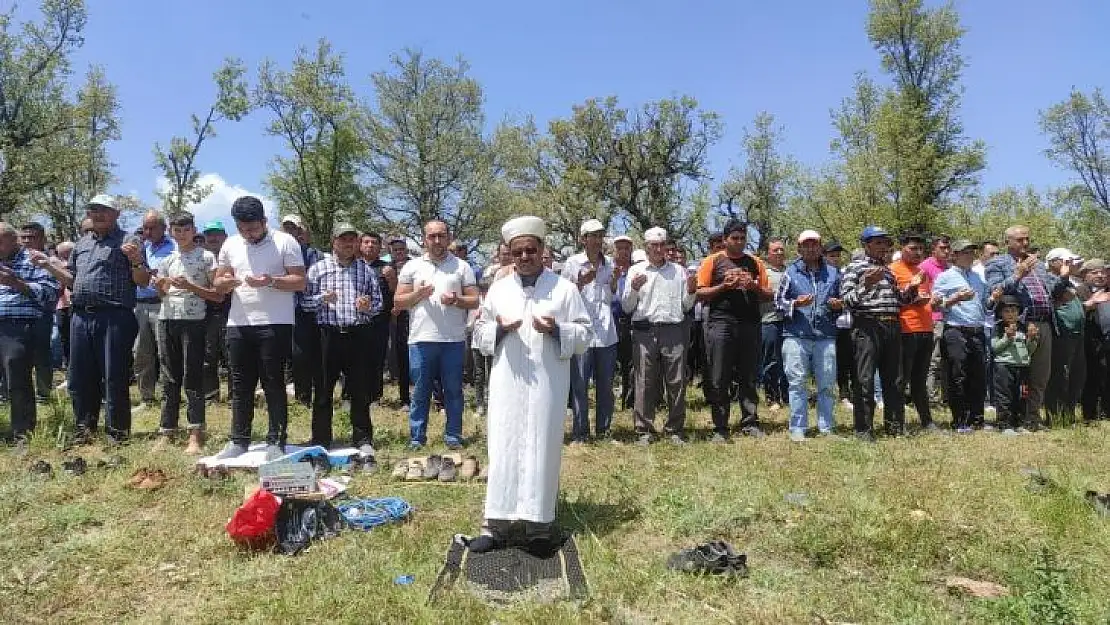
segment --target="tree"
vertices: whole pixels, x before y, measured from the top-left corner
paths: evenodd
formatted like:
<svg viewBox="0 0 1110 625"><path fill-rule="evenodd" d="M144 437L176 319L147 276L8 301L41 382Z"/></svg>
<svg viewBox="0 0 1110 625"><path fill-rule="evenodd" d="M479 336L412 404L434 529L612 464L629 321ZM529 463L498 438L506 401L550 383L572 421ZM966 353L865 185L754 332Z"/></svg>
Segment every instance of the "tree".
<svg viewBox="0 0 1110 625"><path fill-rule="evenodd" d="M1086 192L1098 207L1110 214L1110 108L1100 89L1096 88L1090 96L1073 89L1068 99L1040 113L1040 124L1042 132L1049 140L1049 148L1045 150L1046 156L1058 165L1078 175Z"/></svg>
<svg viewBox="0 0 1110 625"><path fill-rule="evenodd" d="M365 162L379 201L371 206L375 217L402 226L409 236L420 239L425 222L436 219L445 221L457 240L477 241L491 224L482 219L481 207L487 206L480 198L496 178L496 157L489 152L482 135L484 120L482 91L478 82L468 75L469 65L460 57L452 65L435 58L426 58L420 51L408 49L391 57L391 70L372 74L376 97L367 124L368 157Z"/></svg>
<svg viewBox="0 0 1110 625"><path fill-rule="evenodd" d="M315 241L329 241L333 223L346 220L365 225L367 196L356 180L367 150L360 130L365 123L365 114L348 84L341 55L334 53L329 42L322 38L313 52L303 48L297 52L290 72L277 69L269 59L262 64L254 94L254 103L272 116L266 132L281 139L291 154L275 156L267 182L283 212L300 214Z"/></svg>
<svg viewBox="0 0 1110 625"><path fill-rule="evenodd" d="M112 182L114 165L108 156L107 143L120 139L119 105L115 86L108 81L99 66L88 69L84 86L78 91L70 128L50 138L46 149L58 167L58 173L47 186L33 194L33 208L48 218L57 238L75 240L79 233L79 225L85 214L85 205L95 195L105 192Z"/></svg>
<svg viewBox="0 0 1110 625"><path fill-rule="evenodd" d="M707 150L721 137L722 127L717 114L699 109L696 99L684 96L651 102L636 110L621 109L615 96L602 101L591 99L575 107L571 119L551 121L550 126L554 156L561 163L563 180L570 188L587 189L604 213L596 216L607 223L615 219L629 230L641 232L656 226L665 227L676 241L689 242L693 233L704 228L705 215L692 210L691 195L709 177Z"/></svg>
<svg viewBox="0 0 1110 625"><path fill-rule="evenodd" d="M775 125L774 116L766 112L762 112L755 118L753 131L745 128L742 142L744 157L743 169L733 169L718 191L718 211L726 218L747 221L758 233L758 245L765 250L767 238L784 234L784 210L786 206L789 185L797 168L793 162L779 153L783 129Z"/></svg>
<svg viewBox="0 0 1110 625"><path fill-rule="evenodd" d="M893 86L883 94L875 126L878 150L893 211L891 227L931 231L942 220L937 213L949 206L951 199L976 184L978 172L984 168L985 148L981 141L968 142L958 112L963 89L960 84L964 62L959 50L963 30L954 7L950 4L934 9L924 9L922 0L872 0L867 29L869 40L880 55L882 68L891 78Z"/></svg>
<svg viewBox="0 0 1110 625"><path fill-rule="evenodd" d="M246 70L241 60L228 58L214 74L218 94L203 120L195 114L191 115L192 133L190 137L176 136L172 138L168 150L156 143L154 148L155 168L161 171L167 182L167 188L157 191L166 212L171 215L181 212L188 206L203 201L211 191L210 187L198 185L200 172L196 165L196 158L204 141L216 135L215 123L225 120L238 121L248 113L250 106L246 82L244 78Z"/></svg>
<svg viewBox="0 0 1110 625"><path fill-rule="evenodd" d="M984 197L976 193L970 194L950 211L949 231L953 236L979 242L991 239L1005 245L1002 240L1005 229L1013 225L1021 224L1029 227L1035 239L1035 244L1044 250L1065 245L1068 236L1053 196L1039 194L1032 186L1022 189L1007 187L997 190Z"/></svg>
<svg viewBox="0 0 1110 625"><path fill-rule="evenodd" d="M64 167L64 163L56 163L46 148L50 141L71 128L72 106L65 96L70 71L70 57L83 43L82 34L87 17L83 0L43 0L41 6L42 20L37 23L25 23L18 30L13 23L14 8L0 15L0 216L7 215L30 195L54 183Z"/></svg>

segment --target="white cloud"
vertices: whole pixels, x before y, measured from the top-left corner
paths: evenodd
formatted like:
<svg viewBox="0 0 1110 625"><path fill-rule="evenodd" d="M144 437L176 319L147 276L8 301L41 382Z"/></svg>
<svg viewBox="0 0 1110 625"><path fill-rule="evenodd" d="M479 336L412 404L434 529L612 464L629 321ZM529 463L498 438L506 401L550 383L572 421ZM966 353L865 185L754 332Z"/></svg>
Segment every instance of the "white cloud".
<svg viewBox="0 0 1110 625"><path fill-rule="evenodd" d="M234 227L230 220L230 212L231 206L235 199L244 195L252 195L260 198L265 206L266 213L272 222L277 219L276 208L274 202L261 193L235 184L230 184L217 173L205 173L199 177L198 184L202 186L210 186L211 192L202 202L189 205L186 209L193 213L198 226L207 221L216 220L223 220L225 226L230 230ZM166 178L160 176L155 182L155 188L160 192L168 188L169 184Z"/></svg>

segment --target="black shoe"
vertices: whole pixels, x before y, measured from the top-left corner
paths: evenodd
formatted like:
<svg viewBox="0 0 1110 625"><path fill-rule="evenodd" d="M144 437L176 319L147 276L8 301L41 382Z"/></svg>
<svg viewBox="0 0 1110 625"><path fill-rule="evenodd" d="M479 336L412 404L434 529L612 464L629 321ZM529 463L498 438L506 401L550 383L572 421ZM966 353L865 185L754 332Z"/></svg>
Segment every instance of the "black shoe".
<svg viewBox="0 0 1110 625"><path fill-rule="evenodd" d="M738 553L731 545L723 541L713 541L693 548L681 550L668 558L667 565L668 569L690 573L747 576L746 555Z"/></svg>
<svg viewBox="0 0 1110 625"><path fill-rule="evenodd" d="M749 436L753 438L763 438L766 434L757 426L750 426L742 428L741 432L745 435Z"/></svg>
<svg viewBox="0 0 1110 625"><path fill-rule="evenodd" d="M869 431L864 432L856 432L855 436L858 441L866 443L875 443L876 441L874 434Z"/></svg>
<svg viewBox="0 0 1110 625"><path fill-rule="evenodd" d="M470 540L467 546L470 551L476 553L483 553L495 550L501 546L501 542L492 536L484 535L480 535Z"/></svg>
<svg viewBox="0 0 1110 625"><path fill-rule="evenodd" d="M95 433L91 428L85 427L78 427L75 431L73 441L74 446L83 446L92 444L95 437Z"/></svg>
<svg viewBox="0 0 1110 625"><path fill-rule="evenodd" d="M39 460L32 464L29 471L34 475L50 478L53 474L53 468L49 463L43 460Z"/></svg>
<svg viewBox="0 0 1110 625"><path fill-rule="evenodd" d="M63 462L62 467L63 471L69 475L74 477L83 475L87 470L87 462L81 457L79 456Z"/></svg>
<svg viewBox="0 0 1110 625"><path fill-rule="evenodd" d="M431 480L437 479L441 470L443 467L443 458L439 455L430 455L425 464L423 475L424 479Z"/></svg>

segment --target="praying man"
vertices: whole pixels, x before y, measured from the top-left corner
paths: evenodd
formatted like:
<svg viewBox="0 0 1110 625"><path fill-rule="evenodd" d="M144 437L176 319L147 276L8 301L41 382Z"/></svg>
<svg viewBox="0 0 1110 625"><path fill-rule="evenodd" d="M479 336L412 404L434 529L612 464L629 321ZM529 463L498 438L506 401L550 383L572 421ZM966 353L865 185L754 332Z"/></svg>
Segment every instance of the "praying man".
<svg viewBox="0 0 1110 625"><path fill-rule="evenodd" d="M592 339L591 319L576 285L545 268L542 261L546 226L540 218L527 216L513 219L502 225L502 237L509 246L515 271L491 285L476 324L474 341L482 353L493 358L489 384L488 437L488 482L482 533L468 544L471 551L482 552L504 547L513 524L521 523L528 543L539 549L549 549L557 539L554 522L563 442L566 400L570 386L571 357L585 352Z"/></svg>

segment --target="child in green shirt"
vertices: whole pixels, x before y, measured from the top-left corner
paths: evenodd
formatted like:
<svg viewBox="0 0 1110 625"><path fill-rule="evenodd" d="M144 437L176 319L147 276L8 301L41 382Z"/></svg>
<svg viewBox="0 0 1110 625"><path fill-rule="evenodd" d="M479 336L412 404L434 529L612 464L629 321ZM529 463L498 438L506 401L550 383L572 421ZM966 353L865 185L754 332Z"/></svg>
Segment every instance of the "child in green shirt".
<svg viewBox="0 0 1110 625"><path fill-rule="evenodd" d="M1031 358L1039 343L1037 325L1030 323L1023 332L1019 324L1021 302L1015 296L1005 296L1000 303L1000 314L991 343L995 366L994 385L996 407L999 425L1004 428L1003 433L1010 435L1024 433L1036 428L1034 420L1030 418L1026 405L1028 369Z"/></svg>

